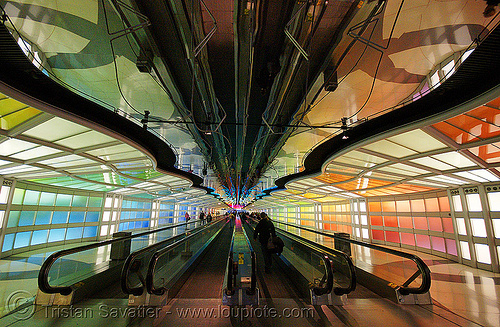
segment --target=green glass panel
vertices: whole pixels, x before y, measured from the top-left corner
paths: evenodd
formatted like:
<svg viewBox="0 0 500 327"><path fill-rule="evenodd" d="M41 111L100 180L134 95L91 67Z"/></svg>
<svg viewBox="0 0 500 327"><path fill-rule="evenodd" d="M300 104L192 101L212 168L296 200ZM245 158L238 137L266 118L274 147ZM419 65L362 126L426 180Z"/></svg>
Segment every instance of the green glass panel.
<svg viewBox="0 0 500 327"><path fill-rule="evenodd" d="M87 205L87 196L76 195L73 197L73 201L72 206L75 207L86 207Z"/></svg>
<svg viewBox="0 0 500 327"><path fill-rule="evenodd" d="M40 196L40 192L39 191L27 190L25 192L25 196L23 202L23 204L28 205L38 205L38 201Z"/></svg>
<svg viewBox="0 0 500 327"><path fill-rule="evenodd" d="M70 206L71 204L72 195L64 194L57 194L56 202L56 206Z"/></svg>
<svg viewBox="0 0 500 327"><path fill-rule="evenodd" d="M17 188L14 190L14 194L12 202L14 204L22 204L23 198L24 198L25 190L23 189Z"/></svg>
<svg viewBox="0 0 500 327"><path fill-rule="evenodd" d="M42 192L40 198L39 205L49 206L53 206L56 198L56 194L54 193Z"/></svg>
<svg viewBox="0 0 500 327"><path fill-rule="evenodd" d="M99 208L102 207L102 197L98 197L92 196L89 199L89 207L95 208Z"/></svg>
<svg viewBox="0 0 500 327"><path fill-rule="evenodd" d="M10 211L7 227L17 227L18 225L21 211Z"/></svg>

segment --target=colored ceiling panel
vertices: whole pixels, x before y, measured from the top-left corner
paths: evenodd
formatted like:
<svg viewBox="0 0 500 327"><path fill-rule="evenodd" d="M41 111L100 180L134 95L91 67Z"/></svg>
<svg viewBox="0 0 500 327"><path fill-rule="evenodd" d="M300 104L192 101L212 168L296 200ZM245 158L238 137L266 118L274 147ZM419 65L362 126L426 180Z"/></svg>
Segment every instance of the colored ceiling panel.
<svg viewBox="0 0 500 327"><path fill-rule="evenodd" d="M480 146L472 148L469 149L469 151L489 164L499 163L500 161L500 142L496 142L498 143L494 143Z"/></svg>
<svg viewBox="0 0 500 327"><path fill-rule="evenodd" d="M411 176L415 176L423 174L430 173L430 171L425 170L401 163L397 163L392 165L384 167L377 168L377 170L381 171L390 172L402 175Z"/></svg>
<svg viewBox="0 0 500 327"><path fill-rule="evenodd" d="M354 177L350 176L342 175L340 174L325 173L320 176L314 178L325 183L330 184L345 181Z"/></svg>
<svg viewBox="0 0 500 327"><path fill-rule="evenodd" d="M385 159L369 154L364 153L359 151L353 150L344 155L340 157L335 159L335 161L339 161L340 158L344 158L348 159L347 161L343 161L341 162L349 163L349 159L354 159L359 162L360 161L364 163L369 163L380 164L388 161ZM362 166L364 167L368 167L367 165L363 164Z"/></svg>
<svg viewBox="0 0 500 327"><path fill-rule="evenodd" d="M49 120L38 125L24 132L23 134L29 136L39 139L51 142L66 138L75 135L88 131L90 130L85 127L67 120L61 119L63 118L54 117Z"/></svg>
<svg viewBox="0 0 500 327"><path fill-rule="evenodd" d="M419 129L411 131L387 138L390 141L405 147L421 153L434 150L446 148L445 144L437 140L423 131Z"/></svg>
<svg viewBox="0 0 500 327"><path fill-rule="evenodd" d="M79 149L84 148L89 146L93 146L107 143L115 141L115 139L111 137L98 132L89 130L89 131L60 140L53 142L73 149Z"/></svg>
<svg viewBox="0 0 500 327"><path fill-rule="evenodd" d="M430 157L422 157L424 158L413 159L409 162L413 162L429 168L440 170L448 170L456 168L443 162L432 158Z"/></svg>
<svg viewBox="0 0 500 327"><path fill-rule="evenodd" d="M21 140L15 139L4 139L4 141L0 143L0 155L7 156L27 150L33 148L34 148L38 145L32 143Z"/></svg>
<svg viewBox="0 0 500 327"><path fill-rule="evenodd" d="M462 144L471 142L479 140L478 138L444 121L445 122L440 122L433 125L432 126L439 131L450 138L451 139L458 144Z"/></svg>
<svg viewBox="0 0 500 327"><path fill-rule="evenodd" d="M458 152L454 151L449 152L430 156L433 158L438 160L442 162L444 162L457 168L464 168L476 166L476 164L466 157Z"/></svg>
<svg viewBox="0 0 500 327"><path fill-rule="evenodd" d="M412 155L417 154L417 152L408 148L395 143L391 142L387 140L381 140L365 146L363 148L383 154L388 155L395 158L401 158Z"/></svg>

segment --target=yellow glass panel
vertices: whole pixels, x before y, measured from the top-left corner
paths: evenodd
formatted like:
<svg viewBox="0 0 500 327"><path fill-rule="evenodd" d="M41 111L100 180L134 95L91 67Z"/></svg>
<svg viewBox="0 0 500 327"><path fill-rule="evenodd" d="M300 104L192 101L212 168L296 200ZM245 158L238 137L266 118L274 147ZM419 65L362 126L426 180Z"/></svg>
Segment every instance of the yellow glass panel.
<svg viewBox="0 0 500 327"><path fill-rule="evenodd" d="M0 125L3 130L9 130L16 126L20 124L41 113L42 112L38 110L30 107L22 110L17 111L7 115L0 118Z"/></svg>
<svg viewBox="0 0 500 327"><path fill-rule="evenodd" d="M29 107L29 106L26 105L16 100L9 98L4 98L0 100L0 115L3 116L18 110Z"/></svg>

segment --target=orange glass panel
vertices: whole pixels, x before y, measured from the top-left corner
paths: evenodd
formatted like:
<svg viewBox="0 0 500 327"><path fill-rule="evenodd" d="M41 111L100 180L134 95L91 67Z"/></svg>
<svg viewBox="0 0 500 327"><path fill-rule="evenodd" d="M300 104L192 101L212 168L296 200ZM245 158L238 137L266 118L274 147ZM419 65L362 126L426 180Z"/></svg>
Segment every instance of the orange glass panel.
<svg viewBox="0 0 500 327"><path fill-rule="evenodd" d="M447 218L442 218L443 229L445 231L443 232L454 233L453 223L452 222L452 218L450 217L445 217Z"/></svg>
<svg viewBox="0 0 500 327"><path fill-rule="evenodd" d="M445 121L443 122L437 123L433 125L431 125L442 133L448 136L456 142L456 143L461 144L468 143L470 142L479 140L478 138L456 127L449 124Z"/></svg>
<svg viewBox="0 0 500 327"><path fill-rule="evenodd" d="M381 216L371 216L370 219L371 225L379 226L383 226L383 220Z"/></svg>
<svg viewBox="0 0 500 327"><path fill-rule="evenodd" d="M427 198L429 199L425 199L425 207L427 212L439 212L439 203L437 198Z"/></svg>
<svg viewBox="0 0 500 327"><path fill-rule="evenodd" d="M427 219L426 217L415 217L413 218L414 222L415 229L428 230Z"/></svg>
<svg viewBox="0 0 500 327"><path fill-rule="evenodd" d="M415 200L411 200L411 206L412 212L425 212L425 208L424 201L423 199L413 199Z"/></svg>
<svg viewBox="0 0 500 327"><path fill-rule="evenodd" d="M416 245L419 247L430 249L430 240L428 235L425 235L415 234L416 240Z"/></svg>
<svg viewBox="0 0 500 327"><path fill-rule="evenodd" d="M330 230L331 228L331 224L323 224L323 229L326 230Z"/></svg>
<svg viewBox="0 0 500 327"><path fill-rule="evenodd" d="M333 231L337 231L337 229L338 225L336 224L331 224L331 230Z"/></svg>
<svg viewBox="0 0 500 327"><path fill-rule="evenodd" d="M396 212L396 210L395 201L385 201L383 202L382 203L382 211L385 212Z"/></svg>
<svg viewBox="0 0 500 327"><path fill-rule="evenodd" d="M377 202L368 202L369 210L371 212L381 212L381 206L380 202L376 201Z"/></svg>
<svg viewBox="0 0 500 327"><path fill-rule="evenodd" d="M439 232L443 231L443 227L442 225L441 218L439 217L429 217L428 219L429 225L429 229L432 231L439 231Z"/></svg>
<svg viewBox="0 0 500 327"><path fill-rule="evenodd" d="M496 163L500 162L500 143L491 143L493 144L489 144L477 147L471 148L468 150L471 152L475 155L479 157L488 163L493 164L491 163Z"/></svg>
<svg viewBox="0 0 500 327"><path fill-rule="evenodd" d="M399 234L398 232L392 231L385 231L386 238L386 242L387 240L389 242L400 243Z"/></svg>
<svg viewBox="0 0 500 327"><path fill-rule="evenodd" d="M438 197L440 207L440 211L445 212L449 212L450 210L450 205L448 197L440 197L439 199Z"/></svg>
<svg viewBox="0 0 500 327"><path fill-rule="evenodd" d="M315 224L315 222L313 221L305 220L301 220L301 225L306 226L314 226Z"/></svg>
<svg viewBox="0 0 500 327"><path fill-rule="evenodd" d="M441 252L446 253L445 243L444 238L431 236L432 245L432 249Z"/></svg>
<svg viewBox="0 0 500 327"><path fill-rule="evenodd" d="M409 200L403 200L401 201L396 201L396 204L397 212L410 212L410 204Z"/></svg>
<svg viewBox="0 0 500 327"><path fill-rule="evenodd" d="M399 216L399 227L402 228L413 228L413 221L412 217L405 217Z"/></svg>
<svg viewBox="0 0 500 327"><path fill-rule="evenodd" d="M375 240L384 240L384 232L381 230L372 230L372 238Z"/></svg>
<svg viewBox="0 0 500 327"><path fill-rule="evenodd" d="M447 251L448 254L451 254L457 256L457 252L456 243L454 239L445 239L446 243Z"/></svg>
<svg viewBox="0 0 500 327"><path fill-rule="evenodd" d="M354 178L351 176L336 174L329 173L325 173L320 176L313 178L319 181L324 182L329 184L343 181Z"/></svg>
<svg viewBox="0 0 500 327"><path fill-rule="evenodd" d="M388 227L398 227L398 224L397 217L391 216L384 216L384 225Z"/></svg>
<svg viewBox="0 0 500 327"><path fill-rule="evenodd" d="M410 233L401 233L401 243L403 244L410 245L414 246L415 244L415 238L414 234Z"/></svg>

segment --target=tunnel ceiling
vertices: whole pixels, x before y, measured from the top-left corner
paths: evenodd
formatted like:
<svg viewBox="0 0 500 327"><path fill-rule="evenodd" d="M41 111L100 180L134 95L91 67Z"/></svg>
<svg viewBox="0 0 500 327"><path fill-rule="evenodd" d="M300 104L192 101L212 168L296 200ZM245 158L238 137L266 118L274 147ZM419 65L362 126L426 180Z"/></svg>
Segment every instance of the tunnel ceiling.
<svg viewBox="0 0 500 327"><path fill-rule="evenodd" d="M245 204L246 197L273 185L275 179L300 171L308 151L336 134L424 95L434 70L449 58L463 54L474 45L474 40L492 28L491 21L482 17L483 3L465 0L447 1L289 1L274 0L238 1L203 0L189 1L167 0L87 0L76 3L54 0L39 2L21 1L3 1L7 26L24 40L20 45L37 62L44 73L74 91L162 135L176 152L178 168L207 176L208 184L223 193L228 202Z"/></svg>

